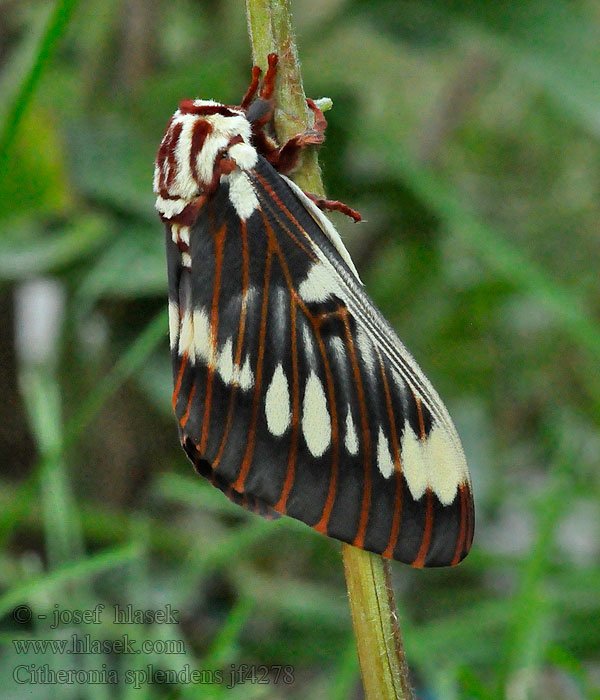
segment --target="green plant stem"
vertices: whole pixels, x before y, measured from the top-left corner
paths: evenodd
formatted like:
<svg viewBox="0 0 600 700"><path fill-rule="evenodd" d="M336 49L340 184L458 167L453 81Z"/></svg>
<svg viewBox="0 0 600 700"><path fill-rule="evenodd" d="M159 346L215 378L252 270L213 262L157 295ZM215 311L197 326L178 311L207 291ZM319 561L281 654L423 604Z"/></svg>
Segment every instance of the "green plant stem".
<svg viewBox="0 0 600 700"><path fill-rule="evenodd" d="M389 566L389 562L374 554L346 544L342 544L342 553L350 604L366 698L398 698L408 700L413 698L393 594ZM380 653L374 654L374 650Z"/></svg>
<svg viewBox="0 0 600 700"><path fill-rule="evenodd" d="M276 86L276 103L274 117L274 125L277 136L282 144L310 126L312 117L306 103L296 46L291 25L290 0L246 0L249 37L251 38L253 62L266 72L268 54L274 52L278 54L279 58ZM293 179L302 189L323 196L324 190L316 150L308 149L302 153L300 165L294 172Z"/></svg>
<svg viewBox="0 0 600 700"><path fill-rule="evenodd" d="M412 700L412 695L387 563L378 556L343 543L342 554L366 700ZM275 91L276 101L274 124L276 134L281 143L312 126L303 88L296 47L291 25L290 0L246 0L248 25L254 63L266 71L268 53L275 52L279 57L278 72ZM315 149L306 149L299 167L293 174L294 181L304 189L320 195L325 194Z"/></svg>

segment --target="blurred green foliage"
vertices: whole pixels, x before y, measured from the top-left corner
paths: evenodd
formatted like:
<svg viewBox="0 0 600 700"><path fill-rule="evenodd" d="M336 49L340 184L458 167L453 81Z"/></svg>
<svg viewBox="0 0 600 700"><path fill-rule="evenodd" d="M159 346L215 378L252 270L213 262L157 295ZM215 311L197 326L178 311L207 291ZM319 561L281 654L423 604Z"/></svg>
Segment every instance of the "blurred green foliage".
<svg viewBox="0 0 600 700"><path fill-rule="evenodd" d="M337 544L292 521L267 522L243 512L193 474L180 449L170 407L171 382L166 330L163 231L153 209L152 163L165 124L180 98L199 96L236 104L247 86L250 64L242 2L103 0L18 3L0 2L0 203L1 357L0 598L0 696L48 698L357 698L362 696ZM511 2L296 0L294 8L305 87L310 96L333 98L326 145L320 150L328 193L361 210L367 223L357 225L335 218L370 292L446 399L465 443L476 495L477 527L473 552L456 570L421 571L394 565L408 658L421 699L600 698L600 371L600 288L598 277L600 198L600 15L593 1ZM124 683L126 670L230 669L231 664L293 665L295 683L247 683L231 690L223 683ZM98 639L153 639L155 650L132 656L107 653L79 656L50 652L19 654L12 640L69 639L73 633ZM46 348L19 343L29 313L14 303L32 280L45 279L60 308ZM57 669L117 669L121 684L17 684L12 671L20 664ZM169 605L181 612L179 625L112 625L113 604L156 609ZM100 602L107 606L101 624L49 626L55 609L91 609ZM13 608L28 603L35 614L26 625L14 620ZM185 654L165 654L157 641L183 640Z"/></svg>

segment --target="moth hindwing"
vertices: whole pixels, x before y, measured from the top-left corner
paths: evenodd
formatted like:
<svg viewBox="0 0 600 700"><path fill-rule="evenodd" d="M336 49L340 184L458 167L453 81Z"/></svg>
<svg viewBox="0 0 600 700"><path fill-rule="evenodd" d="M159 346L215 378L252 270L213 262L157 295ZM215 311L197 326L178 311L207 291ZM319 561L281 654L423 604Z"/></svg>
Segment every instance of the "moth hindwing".
<svg viewBox="0 0 600 700"><path fill-rule="evenodd" d="M196 469L235 502L267 517L289 515L332 537L417 567L455 565L468 553L473 536L474 516L470 479L459 437L439 396L363 288L354 265L339 236L320 208L336 208L360 219L348 206L307 195L285 176L295 167L301 149L322 142L326 120L311 101L315 127L280 146L266 133L273 109L273 90L277 58L273 54L259 92L259 71L255 67L251 87L238 108L207 100L184 100L170 121L157 156L154 180L158 211L166 226L170 335L174 383L173 403L182 445Z"/></svg>

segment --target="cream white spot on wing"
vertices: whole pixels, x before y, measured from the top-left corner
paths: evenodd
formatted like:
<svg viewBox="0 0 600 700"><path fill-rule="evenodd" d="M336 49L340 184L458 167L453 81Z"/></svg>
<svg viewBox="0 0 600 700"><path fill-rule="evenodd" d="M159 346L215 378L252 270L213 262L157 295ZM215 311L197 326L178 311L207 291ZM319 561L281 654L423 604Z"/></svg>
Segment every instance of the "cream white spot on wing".
<svg viewBox="0 0 600 700"><path fill-rule="evenodd" d="M247 219L259 206L258 198L255 193L250 180L244 172L236 170L221 179L229 182L229 199L235 209L238 216L242 219Z"/></svg>
<svg viewBox="0 0 600 700"><path fill-rule="evenodd" d="M326 300L334 294L340 295L341 291L333 272L321 263L314 263L309 269L308 274L299 286L298 291L304 302L322 302Z"/></svg>
<svg viewBox="0 0 600 700"><path fill-rule="evenodd" d="M187 354L190 360L193 362L195 358L194 347L194 326L191 313L187 312L182 316L179 339L178 352L180 356Z"/></svg>
<svg viewBox="0 0 600 700"><path fill-rule="evenodd" d="M252 371L250 365L249 357L247 355L242 368L239 373L239 377L238 384L242 390L246 390L250 389L253 385L254 380L254 376Z"/></svg>
<svg viewBox="0 0 600 700"><path fill-rule="evenodd" d="M423 449L429 468L429 480L430 486L443 505L449 505L455 498L458 485L468 481L468 475L466 461L462 449L458 449L456 441L439 425L434 423L428 437L423 443Z"/></svg>
<svg viewBox="0 0 600 700"><path fill-rule="evenodd" d="M345 425L345 436L344 443L347 450L351 455L357 455L359 447L358 439L350 407L348 406Z"/></svg>
<svg viewBox="0 0 600 700"><path fill-rule="evenodd" d="M321 381L312 370L306 383L303 403L302 428L307 447L313 456L320 457L329 446L331 439L331 421L327 406L325 393Z"/></svg>
<svg viewBox="0 0 600 700"><path fill-rule="evenodd" d="M287 378L280 363L275 370L270 384L265 397L265 412L267 423L267 427L272 434L278 437L284 434L291 422L290 398Z"/></svg>
<svg viewBox="0 0 600 700"><path fill-rule="evenodd" d="M373 343L365 331L360 327L357 334L357 344L363 360L368 369L371 376L373 376L375 369L375 357Z"/></svg>
<svg viewBox="0 0 600 700"><path fill-rule="evenodd" d="M287 290L279 287L275 291L273 297L272 306L270 313L269 322L272 328L273 336L279 344L286 339L286 322L288 315L288 303L289 295Z"/></svg>
<svg viewBox="0 0 600 700"><path fill-rule="evenodd" d="M421 497L428 486L433 491L443 505L451 505L456 495L458 485L469 482L467 466L464 454L455 436L449 432L441 425L434 422L426 440L420 440L406 422L402 443L403 471L413 498L417 499Z"/></svg>
<svg viewBox="0 0 600 700"><path fill-rule="evenodd" d="M250 305L254 303L259 300L259 293L256 287L248 287L248 288L242 297L243 303Z"/></svg>
<svg viewBox="0 0 600 700"><path fill-rule="evenodd" d="M377 464L381 473L385 478L389 478L394 472L394 463L390 451L388 441L384 434L382 427L380 426L378 435L377 450Z"/></svg>
<svg viewBox="0 0 600 700"><path fill-rule="evenodd" d="M190 230L188 226L180 226L179 229L179 236L182 241L187 245L189 245L190 239Z"/></svg>
<svg viewBox="0 0 600 700"><path fill-rule="evenodd" d="M314 367L316 363L316 359L315 348L313 341L312 335L310 330L308 324L304 324L302 334L302 344L308 361L310 365Z"/></svg>
<svg viewBox="0 0 600 700"><path fill-rule="evenodd" d="M344 343L339 336L333 336L329 339L329 343L332 350L332 354L335 359L339 362L345 362L346 356L346 352Z"/></svg>
<svg viewBox="0 0 600 700"><path fill-rule="evenodd" d="M170 343L170 348L174 349L178 341L180 329L180 325L179 308L177 303L169 299L168 308L169 325Z"/></svg>
<svg viewBox="0 0 600 700"><path fill-rule="evenodd" d="M192 263L190 254L186 252L183 252L181 256L181 260L184 267L191 268Z"/></svg>
<svg viewBox="0 0 600 700"><path fill-rule="evenodd" d="M220 351L217 366L217 370L223 380L227 384L231 384L234 380L234 370L232 346L232 341L229 337Z"/></svg>
<svg viewBox="0 0 600 700"><path fill-rule="evenodd" d="M197 360L201 360L209 364L214 365L214 348L213 346L210 322L207 313L201 308L194 309L193 320L193 326L195 357Z"/></svg>
<svg viewBox="0 0 600 700"><path fill-rule="evenodd" d="M417 500L421 498L425 491L428 485L427 470L423 454L422 444L413 431L408 422L405 423L401 449L403 473L413 499Z"/></svg>

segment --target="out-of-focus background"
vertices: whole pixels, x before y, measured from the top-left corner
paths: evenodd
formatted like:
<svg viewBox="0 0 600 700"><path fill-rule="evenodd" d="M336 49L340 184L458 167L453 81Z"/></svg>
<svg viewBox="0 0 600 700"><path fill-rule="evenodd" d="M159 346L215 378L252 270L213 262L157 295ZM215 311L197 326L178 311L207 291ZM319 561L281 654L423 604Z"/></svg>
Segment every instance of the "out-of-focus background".
<svg viewBox="0 0 600 700"><path fill-rule="evenodd" d="M346 700L362 696L338 544L286 519L272 524L235 507L194 473L180 448L170 406L171 384L165 305L164 235L151 195L153 159L165 125L182 97L205 97L236 104L247 87L251 65L243 3L230 0L101 0L46 2L0 1L0 587L0 697L5 698L281 698ZM419 699L583 699L600 697L600 370L600 236L600 13L590 0L499 2L298 0L292 4L307 95L334 100L321 158L328 194L360 210L367 222L359 225L334 216L370 292L443 396L464 440L477 499L476 537L471 555L456 569L415 571L398 563L392 566L409 661ZM164 612L163 620L114 624L114 605ZM71 654L60 644L87 640L89 654ZM245 682L230 690L232 668Z"/></svg>

